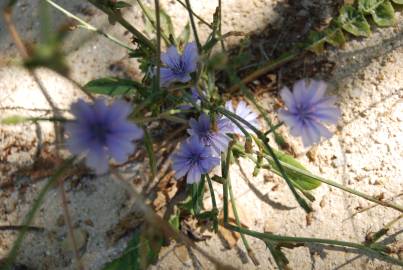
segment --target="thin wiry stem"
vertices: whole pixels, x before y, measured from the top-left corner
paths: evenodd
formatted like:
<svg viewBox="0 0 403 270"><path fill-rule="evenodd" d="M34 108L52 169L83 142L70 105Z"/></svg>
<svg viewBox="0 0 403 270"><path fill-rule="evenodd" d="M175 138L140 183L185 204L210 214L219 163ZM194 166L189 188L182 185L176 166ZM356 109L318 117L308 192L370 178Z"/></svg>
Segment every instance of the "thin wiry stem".
<svg viewBox="0 0 403 270"><path fill-rule="evenodd" d="M44 228L35 226L30 226L12 225L2 225L4 226L0 226L0 231L19 231L25 229L28 231L43 232L44 230Z"/></svg>
<svg viewBox="0 0 403 270"><path fill-rule="evenodd" d="M132 34L140 42L146 46L151 50L155 52L157 50L156 49L153 43L144 35L137 29L130 24L127 20L122 17L122 15L118 14L110 9L106 8L103 4L96 0L87 0L96 7L101 10L105 13L112 19L116 21Z"/></svg>
<svg viewBox="0 0 403 270"><path fill-rule="evenodd" d="M202 23L209 27L211 29L212 29L212 25L206 21L200 16L198 15L190 8L190 10L195 17ZM187 9L187 7L185 3L180 0L175 0L179 3L185 8Z"/></svg>
<svg viewBox="0 0 403 270"><path fill-rule="evenodd" d="M218 31L219 36L222 37L222 1L220 0L218 0L218 4L219 16L218 14L219 18ZM221 38L220 39L221 46L223 51L226 51L225 44L224 45L224 40L225 39Z"/></svg>
<svg viewBox="0 0 403 270"><path fill-rule="evenodd" d="M193 14L190 2L189 0L186 0L186 7L188 11L191 24L194 36L198 49L199 55L201 52L202 48L198 34L195 22L193 16Z"/></svg>
<svg viewBox="0 0 403 270"><path fill-rule="evenodd" d="M45 0L52 6L60 11L68 17L73 19L80 23L80 27L87 29L87 30L95 32L105 37L120 46L130 51L133 51L133 49L115 37L99 29L85 21L65 9L51 0Z"/></svg>

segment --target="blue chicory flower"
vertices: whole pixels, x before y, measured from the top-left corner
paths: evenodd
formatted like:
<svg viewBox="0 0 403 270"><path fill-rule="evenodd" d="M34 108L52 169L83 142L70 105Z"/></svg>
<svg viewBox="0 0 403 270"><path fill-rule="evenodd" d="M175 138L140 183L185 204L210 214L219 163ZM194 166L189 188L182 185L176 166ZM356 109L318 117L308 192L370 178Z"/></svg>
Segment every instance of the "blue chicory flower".
<svg viewBox="0 0 403 270"><path fill-rule="evenodd" d="M166 86L174 82L180 82L184 83L191 80L190 73L196 71L198 58L198 54L197 47L195 42L191 42L186 45L182 55L179 54L177 49L175 46L171 46L167 49L166 53L161 53L161 60L165 66L160 68L160 83L162 86Z"/></svg>
<svg viewBox="0 0 403 270"><path fill-rule="evenodd" d="M196 183L200 181L201 175L209 173L213 168L219 164L220 160L219 158L212 156L211 149L202 144L197 137L190 137L189 139L182 143L180 148L177 153L172 156L173 164L173 169L174 169L176 178L178 179L186 175L186 180L188 184Z"/></svg>
<svg viewBox="0 0 403 270"><path fill-rule="evenodd" d="M244 101L240 101L235 110L232 103L230 99L229 101L226 102L225 107L228 110L242 118L251 124L255 127L259 129L258 115L254 112L252 110ZM232 122L234 133L235 133L239 135L244 135L240 128ZM243 128L248 132L252 132L252 131L249 127L242 123L240 123Z"/></svg>
<svg viewBox="0 0 403 270"><path fill-rule="evenodd" d="M212 153L218 156L227 149L229 143L231 139L226 133L233 133L233 127L230 121L226 118L222 117L217 120L217 130L214 130L209 118L206 114L202 113L197 120L193 118L189 121L190 129L188 129L188 133L193 137L197 137L205 146L212 148Z"/></svg>
<svg viewBox="0 0 403 270"><path fill-rule="evenodd" d="M288 110L282 109L279 110L279 119L285 122L290 128L290 133L294 136L302 136L303 146L307 147L320 141L321 136L329 138L333 135L321 122L336 124L341 114L340 109L335 106L336 97L332 96L324 96L326 91L327 84L322 81L310 80L309 82L305 80L299 80L294 84L292 93L286 86L281 90L280 94Z"/></svg>
<svg viewBox="0 0 403 270"><path fill-rule="evenodd" d="M67 147L71 153L76 155L83 154L86 156L86 165L94 170L98 175L108 171L108 160L111 156L116 162L121 163L127 161L129 155L135 151L135 146L131 141L142 138L143 134L143 130L136 125L127 121L131 108L129 104L123 101L119 100L107 107L103 99L97 99L94 104L87 103L80 99L71 105L71 111L75 118L73 121L66 123L66 131L68 135L67 143Z"/></svg>

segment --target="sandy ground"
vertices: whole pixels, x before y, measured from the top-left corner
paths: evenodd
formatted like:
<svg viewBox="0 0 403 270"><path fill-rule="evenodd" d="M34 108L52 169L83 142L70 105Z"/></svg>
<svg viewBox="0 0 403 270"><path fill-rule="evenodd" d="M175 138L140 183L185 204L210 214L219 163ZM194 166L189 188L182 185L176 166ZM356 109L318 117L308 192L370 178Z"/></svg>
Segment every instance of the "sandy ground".
<svg viewBox="0 0 403 270"><path fill-rule="evenodd" d="M382 29L374 28L372 37L365 39L352 39L343 50L329 50L326 58L335 65L331 72L317 75L328 79L330 90L339 97L339 103L343 113L333 138L320 144L307 152L300 143L287 136L286 127L282 131L303 164L316 173L364 192L389 198L402 192L403 158L403 46L403 15L398 10L398 26ZM350 218L359 208L368 207L370 203L336 189L323 185L315 191L314 213L309 219L297 205L284 182L273 175L261 173L255 178L245 179L237 166L232 166L231 175L238 203L247 216L246 222L251 228L261 231L268 229L274 233L295 236L309 236L361 242L369 231L376 231L399 214L395 211L379 206ZM106 233L127 213L128 195L124 187L109 176L94 178L86 177L65 183L73 222L83 236L83 261L87 269L101 269L103 264L119 254L125 245L126 238L114 245L108 244ZM15 173L23 167L31 166L39 150L45 151L53 138L51 125L46 124L39 126L29 125L0 127L0 169L1 185L10 181L14 184L0 190L0 225L19 224L44 182ZM62 221L59 192L55 189L49 193L43 206L35 219L34 225L46 229L41 232L31 232L25 241L17 261L31 269L74 269L74 255L65 247L66 225ZM137 77L136 63L125 58L125 51L101 37L77 30L66 38L65 49L72 77L80 83L105 75L125 75ZM0 50L2 61L8 64L0 68L0 108L2 117L10 115L50 116L50 108L35 83L24 70L15 65L16 52L2 22L0 26ZM399 269L361 254L333 248L312 246L286 250L291 269ZM224 1L224 32L234 30L246 32L263 30L270 23L279 24L282 1L243 1ZM198 243L201 247L234 267L241 269L275 269L274 262L262 241L248 238L261 265L257 268L247 259L241 241L232 249L227 249L220 237L215 236L209 240ZM163 249L158 263L152 269L172 269L211 268L212 264L198 254L191 256L182 251L180 255L174 244ZM67 109L70 103L82 95L70 83L50 71L40 70L39 75L56 103L62 109ZM61 5L92 23L125 40L129 38L120 27L108 27L106 18L94 9L80 1L58 1ZM20 1L15 16L19 30L27 41L38 37L38 23L35 16L37 1ZM175 25L182 26L186 23L186 11L172 1L162 1L165 8L174 18ZM216 1L193 1L195 11L210 21L215 7ZM0 232L0 258L6 255L16 233ZM393 227L385 241L402 246L403 238L398 233L403 227L400 221ZM276 95L268 90L260 99L260 103L273 114ZM142 173L142 167L136 163L123 170L128 178ZM126 16L138 26L140 20L138 8L133 8ZM241 166L247 175L251 175L253 165L243 160ZM55 10L57 26L66 19ZM322 1L301 1L308 11L311 4ZM208 32L201 27L202 38ZM402 204L403 200L398 197L395 202ZM237 38L228 41L234 45ZM205 207L211 206L206 198ZM298 74L303 77L305 69ZM220 195L219 186L214 187Z"/></svg>

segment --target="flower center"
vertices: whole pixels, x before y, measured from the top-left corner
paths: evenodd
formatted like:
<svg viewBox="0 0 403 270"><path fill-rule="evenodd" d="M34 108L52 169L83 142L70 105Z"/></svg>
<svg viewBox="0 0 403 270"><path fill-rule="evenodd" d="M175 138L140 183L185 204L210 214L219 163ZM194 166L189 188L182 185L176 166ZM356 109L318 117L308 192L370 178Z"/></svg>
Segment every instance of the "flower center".
<svg viewBox="0 0 403 270"><path fill-rule="evenodd" d="M91 125L91 130L93 139L98 141L99 143L104 144L106 143L107 135L108 135L110 131L108 127L107 127L102 123L96 122Z"/></svg>
<svg viewBox="0 0 403 270"><path fill-rule="evenodd" d="M308 119L309 118L311 113L307 108L306 106L302 105L298 105L296 109L297 109L297 114L300 120L300 121L304 121Z"/></svg>
<svg viewBox="0 0 403 270"><path fill-rule="evenodd" d="M181 60L180 60L174 64L174 65L170 67L172 71L175 75L180 75L184 73L185 71L185 66L183 61Z"/></svg>
<svg viewBox="0 0 403 270"><path fill-rule="evenodd" d="M197 163L201 160L201 156L200 153L194 153L190 158L190 160L189 160L191 164L192 165L199 164Z"/></svg>

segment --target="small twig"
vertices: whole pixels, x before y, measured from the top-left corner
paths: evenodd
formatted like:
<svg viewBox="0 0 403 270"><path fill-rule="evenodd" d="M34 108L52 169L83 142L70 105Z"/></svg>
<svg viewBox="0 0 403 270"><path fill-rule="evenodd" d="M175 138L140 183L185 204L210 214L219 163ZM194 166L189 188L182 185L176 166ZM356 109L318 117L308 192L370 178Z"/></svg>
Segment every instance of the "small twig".
<svg viewBox="0 0 403 270"><path fill-rule="evenodd" d="M350 218L352 218L358 214L362 213L371 209L380 205L381 204L374 204L370 206L362 209L358 211L357 212L352 214ZM382 201L386 202L390 202L399 197L403 195L403 193L401 193L396 195ZM349 218L345 219L346 220Z"/></svg>
<svg viewBox="0 0 403 270"><path fill-rule="evenodd" d="M293 60L299 56L301 56L301 52L295 52L293 53L287 54L282 56L275 60L271 61L269 61L261 67L251 73L242 79L241 82L242 84L246 84L254 80L270 71L275 69ZM229 93L233 93L237 91L240 87L241 83L237 83L229 88Z"/></svg>
<svg viewBox="0 0 403 270"><path fill-rule="evenodd" d="M41 232L45 231L45 229L41 227L32 226L14 225L7 225L3 226L0 226L0 231L16 231L25 230L30 231Z"/></svg>

